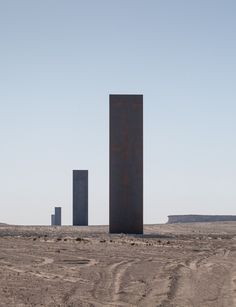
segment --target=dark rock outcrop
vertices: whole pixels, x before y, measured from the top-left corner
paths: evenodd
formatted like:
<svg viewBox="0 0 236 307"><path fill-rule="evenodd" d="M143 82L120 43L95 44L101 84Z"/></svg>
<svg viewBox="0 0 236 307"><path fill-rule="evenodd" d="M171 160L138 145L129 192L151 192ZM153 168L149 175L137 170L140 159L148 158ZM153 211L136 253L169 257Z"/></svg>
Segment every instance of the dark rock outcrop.
<svg viewBox="0 0 236 307"><path fill-rule="evenodd" d="M236 221L236 215L169 215L168 217L168 221L167 223L184 223L203 222L209 222L228 221Z"/></svg>

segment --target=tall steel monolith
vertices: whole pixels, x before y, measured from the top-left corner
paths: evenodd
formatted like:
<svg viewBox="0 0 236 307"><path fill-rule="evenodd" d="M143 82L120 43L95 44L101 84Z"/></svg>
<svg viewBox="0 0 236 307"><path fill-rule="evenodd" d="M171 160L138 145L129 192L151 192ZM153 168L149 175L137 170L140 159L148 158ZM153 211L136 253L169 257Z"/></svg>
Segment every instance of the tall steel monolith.
<svg viewBox="0 0 236 307"><path fill-rule="evenodd" d="M110 177L109 214L109 229L110 233L120 233L143 234L143 95L110 95Z"/></svg>
<svg viewBox="0 0 236 307"><path fill-rule="evenodd" d="M54 223L54 225L61 226L61 207L55 207Z"/></svg>
<svg viewBox="0 0 236 307"><path fill-rule="evenodd" d="M76 226L87 226L88 224L88 170L73 170L73 225Z"/></svg>

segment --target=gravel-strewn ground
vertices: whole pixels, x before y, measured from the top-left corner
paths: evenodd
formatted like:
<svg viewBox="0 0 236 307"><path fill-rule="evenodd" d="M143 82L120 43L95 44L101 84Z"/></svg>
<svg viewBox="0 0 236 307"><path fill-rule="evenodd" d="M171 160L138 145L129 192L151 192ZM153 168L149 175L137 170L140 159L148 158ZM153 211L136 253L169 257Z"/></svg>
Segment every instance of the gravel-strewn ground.
<svg viewBox="0 0 236 307"><path fill-rule="evenodd" d="M199 307L236 306L236 222L218 223L145 225L145 232L144 236L126 235L109 235L107 226L74 227L68 226L57 227L35 226L12 226L0 225L0 306L121 306L176 306L183 307L194 306Z"/></svg>

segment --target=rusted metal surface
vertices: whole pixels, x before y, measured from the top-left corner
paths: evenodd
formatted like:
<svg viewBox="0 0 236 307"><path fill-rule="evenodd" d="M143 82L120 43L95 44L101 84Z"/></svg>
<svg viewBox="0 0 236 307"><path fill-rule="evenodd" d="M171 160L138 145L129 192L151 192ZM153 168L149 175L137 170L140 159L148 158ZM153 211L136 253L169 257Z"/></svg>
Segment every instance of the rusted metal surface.
<svg viewBox="0 0 236 307"><path fill-rule="evenodd" d="M143 233L143 95L110 95L110 195L109 228L111 233Z"/></svg>

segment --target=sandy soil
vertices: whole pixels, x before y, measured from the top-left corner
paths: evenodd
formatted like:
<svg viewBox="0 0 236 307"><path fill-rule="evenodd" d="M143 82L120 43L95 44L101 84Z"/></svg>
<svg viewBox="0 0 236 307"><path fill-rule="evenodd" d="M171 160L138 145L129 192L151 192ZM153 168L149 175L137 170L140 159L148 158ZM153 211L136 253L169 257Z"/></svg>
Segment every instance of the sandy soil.
<svg viewBox="0 0 236 307"><path fill-rule="evenodd" d="M145 226L145 235L141 236L125 235L109 235L106 227L101 226L79 227L44 227L0 226L0 306L113 306L155 306L163 307L176 306L183 307L194 306L199 307L236 306L236 222L215 223L155 225Z"/></svg>

